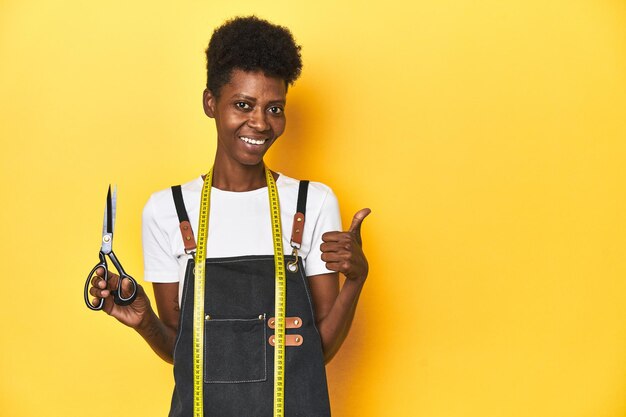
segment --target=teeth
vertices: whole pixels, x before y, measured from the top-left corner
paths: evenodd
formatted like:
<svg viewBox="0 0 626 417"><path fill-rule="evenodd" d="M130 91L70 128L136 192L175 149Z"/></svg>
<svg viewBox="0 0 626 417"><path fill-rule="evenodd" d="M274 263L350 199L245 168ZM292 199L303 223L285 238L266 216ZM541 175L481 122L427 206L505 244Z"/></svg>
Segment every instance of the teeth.
<svg viewBox="0 0 626 417"><path fill-rule="evenodd" d="M246 137L241 136L240 139L245 142L251 144L260 145L265 143L267 139L258 140Z"/></svg>

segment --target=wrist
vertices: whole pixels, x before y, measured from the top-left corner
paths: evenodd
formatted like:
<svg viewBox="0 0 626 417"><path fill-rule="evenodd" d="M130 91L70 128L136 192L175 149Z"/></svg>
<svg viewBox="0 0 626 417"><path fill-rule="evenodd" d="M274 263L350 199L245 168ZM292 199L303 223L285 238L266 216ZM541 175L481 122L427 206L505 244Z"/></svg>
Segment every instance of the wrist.
<svg viewBox="0 0 626 417"><path fill-rule="evenodd" d="M156 314L152 308L148 308L143 315L141 319L135 328L138 333L143 334L147 332L150 328L154 327L154 324L159 320Z"/></svg>
<svg viewBox="0 0 626 417"><path fill-rule="evenodd" d="M344 285L349 284L353 286L356 286L361 287L364 285L367 278L367 274L363 275L362 275L354 277L346 277L346 279Z"/></svg>

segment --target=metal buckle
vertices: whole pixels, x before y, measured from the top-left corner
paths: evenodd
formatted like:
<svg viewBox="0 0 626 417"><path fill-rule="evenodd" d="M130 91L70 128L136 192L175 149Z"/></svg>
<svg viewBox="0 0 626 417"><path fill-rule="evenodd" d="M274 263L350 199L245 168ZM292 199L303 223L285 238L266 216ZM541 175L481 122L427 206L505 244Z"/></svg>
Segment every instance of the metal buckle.
<svg viewBox="0 0 626 417"><path fill-rule="evenodd" d="M290 272L294 273L298 271L298 250L299 249L294 246L292 246L293 250L292 251L292 256L294 256L294 261L290 262L287 264L287 268Z"/></svg>

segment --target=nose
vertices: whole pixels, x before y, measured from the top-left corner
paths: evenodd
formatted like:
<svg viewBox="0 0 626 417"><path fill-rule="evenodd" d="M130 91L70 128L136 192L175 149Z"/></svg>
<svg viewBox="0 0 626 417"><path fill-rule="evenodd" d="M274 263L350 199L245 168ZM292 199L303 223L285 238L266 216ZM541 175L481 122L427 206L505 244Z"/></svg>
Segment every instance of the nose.
<svg viewBox="0 0 626 417"><path fill-rule="evenodd" d="M266 118L267 116L264 110L258 106L253 111L249 113L248 126L249 126L259 132L264 132L269 129L269 125Z"/></svg>

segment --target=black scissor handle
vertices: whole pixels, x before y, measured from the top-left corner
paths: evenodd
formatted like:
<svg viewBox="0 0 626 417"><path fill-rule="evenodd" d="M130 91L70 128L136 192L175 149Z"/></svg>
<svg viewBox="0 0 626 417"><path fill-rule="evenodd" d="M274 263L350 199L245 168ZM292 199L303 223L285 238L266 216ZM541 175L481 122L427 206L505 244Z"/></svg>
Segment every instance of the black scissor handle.
<svg viewBox="0 0 626 417"><path fill-rule="evenodd" d="M137 293L138 285L135 279L126 273L123 268L121 264L113 252L111 251L108 255L115 267L118 271L120 278L118 284L118 288L112 291L114 298L115 304L123 306L131 304L135 300ZM124 279L128 279L132 285L132 289L131 294L127 297L122 297L122 283Z"/></svg>
<svg viewBox="0 0 626 417"><path fill-rule="evenodd" d="M126 273L113 252L110 252L108 255L117 270L119 274L118 288L111 291L115 304L122 306L130 305L136 298L138 285L135 279ZM106 260L106 256L103 252L99 252L100 261L97 265L93 267L86 280L84 290L84 300L88 308L94 311L98 311L103 309L105 300L101 298L99 303L95 306L91 303L89 289L97 268L104 268L104 275L103 279L108 283L108 266ZM122 279L127 279L131 282L132 288L131 294L127 297L123 297L121 289Z"/></svg>
<svg viewBox="0 0 626 417"><path fill-rule="evenodd" d="M104 300L105 299L101 298L99 304L95 306L91 303L89 291L90 284L93 277L95 273L98 268L104 268L104 278L106 282L108 279L108 269L105 256L101 251L99 254L100 258L100 262L92 269L87 278L85 283L84 292L84 301L88 308L94 311L102 310L104 304Z"/></svg>
<svg viewBox="0 0 626 417"><path fill-rule="evenodd" d="M131 304L135 300L137 293L137 288L138 284L137 284L136 280L129 275L125 274L120 275L120 279L118 289L112 291L113 297L114 295L114 300L115 304L119 305L124 306ZM132 287L132 291L129 297L124 297L121 295L122 291L121 286L123 279L128 279L131 283Z"/></svg>

